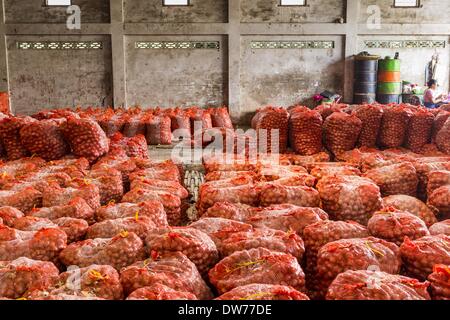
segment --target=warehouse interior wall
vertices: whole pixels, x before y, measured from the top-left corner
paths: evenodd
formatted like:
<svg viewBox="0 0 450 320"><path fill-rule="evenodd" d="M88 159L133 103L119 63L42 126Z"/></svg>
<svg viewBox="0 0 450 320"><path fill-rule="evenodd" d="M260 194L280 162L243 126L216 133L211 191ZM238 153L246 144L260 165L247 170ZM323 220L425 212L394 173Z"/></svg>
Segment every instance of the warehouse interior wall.
<svg viewBox="0 0 450 320"><path fill-rule="evenodd" d="M158 106L165 107L194 105L207 106L228 105L233 119L237 122L246 121L258 107L270 104L288 106L296 104L311 105L311 95L327 89L343 94L346 102L351 102L353 93L353 55L365 50L383 56L399 53L402 60L402 78L423 85L426 65L433 54L440 53L439 81L444 89L449 89L450 57L449 45L450 29L450 1L421 0L421 8L393 8L393 0L307 0L307 6L281 7L279 0L191 0L188 7L164 7L161 0L73 0L72 4L79 6L81 13L81 29L71 29L65 24L69 16L64 7L47 7L44 0L2 0L3 9L0 13L0 92L9 92L11 111L28 114L40 109L85 106L99 106L130 107L138 105L143 107ZM101 46L90 47L92 42Z"/></svg>

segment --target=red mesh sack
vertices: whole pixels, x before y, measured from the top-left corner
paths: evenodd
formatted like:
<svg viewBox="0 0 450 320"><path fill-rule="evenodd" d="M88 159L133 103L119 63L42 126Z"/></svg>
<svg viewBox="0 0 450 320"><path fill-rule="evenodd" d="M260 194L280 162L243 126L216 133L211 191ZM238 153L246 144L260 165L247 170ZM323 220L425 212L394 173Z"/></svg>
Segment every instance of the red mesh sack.
<svg viewBox="0 0 450 320"><path fill-rule="evenodd" d="M32 154L34 154L48 161L58 159L67 154L69 149L67 144L65 141L57 123L52 120L42 120L44 121L34 122L23 126L20 132L21 144Z"/></svg>
<svg viewBox="0 0 450 320"><path fill-rule="evenodd" d="M353 113L360 119L362 123L362 127L360 135L357 144L358 147L367 147L372 148L376 146L377 139L381 125L383 114L383 110L382 106L378 105L363 105L355 110Z"/></svg>
<svg viewBox="0 0 450 320"><path fill-rule="evenodd" d="M209 112L211 116L212 121L212 125L213 127L224 128L233 129L233 125L229 114L227 108L223 107L224 108L213 108L209 109Z"/></svg>
<svg viewBox="0 0 450 320"><path fill-rule="evenodd" d="M53 220L53 223L57 224L60 228L62 230L66 233L68 238L67 243L70 243L83 240L85 236L89 226L88 222L86 220L67 217L64 217Z"/></svg>
<svg viewBox="0 0 450 320"><path fill-rule="evenodd" d="M27 213L34 208L40 206L42 202L43 198L42 193L32 187L27 187L19 191L12 191L0 190L0 207L5 206L13 207L23 212L23 213Z"/></svg>
<svg viewBox="0 0 450 320"><path fill-rule="evenodd" d="M140 188L136 188L125 194L122 200L123 202L138 203L149 201L160 201L163 205L167 215L167 219L170 225L179 225L182 221L181 202L180 198L174 195L167 192L159 191L147 190Z"/></svg>
<svg viewBox="0 0 450 320"><path fill-rule="evenodd" d="M98 209L101 205L100 200L99 188L93 184L86 184L77 188L73 188L71 187L67 188L53 187L48 189L43 193L42 198L42 203L43 207L63 206L68 204L76 198L83 198L90 207L94 210Z"/></svg>
<svg viewBox="0 0 450 320"><path fill-rule="evenodd" d="M397 210L393 208L387 208L380 211L376 212L368 222L368 230L372 236L397 244L399 247L403 242L404 238L407 237L414 240L422 237L430 235L427 227L424 221L418 217L410 213Z"/></svg>
<svg viewBox="0 0 450 320"><path fill-rule="evenodd" d="M39 208L33 209L30 213L31 216L50 219L50 220L54 220L65 217L85 220L90 223L94 223L94 211L87 203L84 199L79 197L75 197L66 204L64 205L49 207Z"/></svg>
<svg viewBox="0 0 450 320"><path fill-rule="evenodd" d="M409 121L411 116L411 112L408 108L403 105L394 106L385 108L384 113L382 120L379 137L379 143L382 147L393 148L399 147L403 144L408 128Z"/></svg>
<svg viewBox="0 0 450 320"><path fill-rule="evenodd" d="M417 173L414 166L410 163L406 162L382 167L367 171L363 176L372 180L378 185L383 196L402 194L412 196L416 196L417 192L418 180Z"/></svg>
<svg viewBox="0 0 450 320"><path fill-rule="evenodd" d="M104 238L90 239L68 245L60 254L60 261L67 266L75 265L81 267L86 267L94 264L105 265L109 265L113 267L117 270L130 265L137 261L142 260L145 256L145 251L143 242L136 234L124 231L113 238Z"/></svg>
<svg viewBox="0 0 450 320"><path fill-rule="evenodd" d="M111 136L116 133L122 131L124 124L124 122L123 115L118 113L116 115L115 110L109 108L104 111L103 109L101 112L96 118L96 120L101 128L105 133L107 136Z"/></svg>
<svg viewBox="0 0 450 320"><path fill-rule="evenodd" d="M322 117L324 120L326 119L334 113L337 112L344 112L344 110L348 108L348 105L344 104L324 104L317 106L314 110L320 113Z"/></svg>
<svg viewBox="0 0 450 320"><path fill-rule="evenodd" d="M146 127L145 114L143 113L138 109L136 110L131 111L131 114L128 114L124 116L124 126L122 130L123 135L126 137L133 137L139 135L143 135L143 137L146 133Z"/></svg>
<svg viewBox="0 0 450 320"><path fill-rule="evenodd" d="M141 134L133 136L128 138L119 133L117 133L110 137L110 152L114 154L121 154L122 151L124 151L128 157L133 157L148 158L148 149L147 142L145 136Z"/></svg>
<svg viewBox="0 0 450 320"><path fill-rule="evenodd" d="M26 157L29 154L27 150L22 144L20 140L20 131L26 124L37 121L33 119L28 117L8 117L10 118L5 118L0 121L0 138L6 151L8 160L15 160Z"/></svg>
<svg viewBox="0 0 450 320"><path fill-rule="evenodd" d="M2 223L6 225L7 226L12 227L14 223L14 221L20 218L24 217L24 214L19 210L13 207L5 206L1 207L0 208L0 219L2 219Z"/></svg>
<svg viewBox="0 0 450 320"><path fill-rule="evenodd" d="M288 254L272 251L265 248L258 248L249 250L236 252L222 260L209 271L209 279L211 283L217 290L220 295L238 287L249 284L262 284L285 285L290 286L299 291L305 291L305 283L304 274L296 258Z"/></svg>
<svg viewBox="0 0 450 320"><path fill-rule="evenodd" d="M329 286L336 277L338 275L348 270L369 270L369 268L377 268L378 270L393 274L399 273L401 264L400 252L398 247L394 244L377 238L369 237L368 238L352 239L343 239L326 244L319 250L317 260L317 276L319 280L319 289L318 294L321 298L325 296Z"/></svg>
<svg viewBox="0 0 450 320"><path fill-rule="evenodd" d="M315 177L320 180L322 178L326 176L341 175L353 175L358 176L362 174L359 169L353 166L337 162L339 163L324 163L316 165L311 171L311 175Z"/></svg>
<svg viewBox="0 0 450 320"><path fill-rule="evenodd" d="M177 291L193 293L198 299L207 300L213 297L212 293L210 289L202 278L194 263L188 259L185 255L180 252L165 252L160 254L153 251L151 257L147 260L138 262L121 270L121 281L125 294L129 294L138 289L151 286L157 284L165 285Z"/></svg>
<svg viewBox="0 0 450 320"><path fill-rule="evenodd" d="M348 151L354 148L360 134L362 127L362 123L360 119L354 115L349 115L342 112L335 112L324 121L324 141L325 145L329 151L336 155L342 152Z"/></svg>
<svg viewBox="0 0 450 320"><path fill-rule="evenodd" d="M51 261L56 261L60 251L66 247L67 237L63 231L59 229L42 229L38 231L22 231L4 226L0 224L0 261L11 261L21 257L27 257L34 260Z"/></svg>
<svg viewBox="0 0 450 320"><path fill-rule="evenodd" d="M64 294L60 294L54 295L50 294L46 291L34 291L29 295L25 298L28 300L36 300L57 301L55 300L62 301L89 301L106 300L104 299L89 295L87 292L77 293L73 295Z"/></svg>
<svg viewBox="0 0 450 320"><path fill-rule="evenodd" d="M203 218L199 220L190 224L189 227L197 229L207 234L214 242L219 252L223 251L221 248L222 242L232 235L239 232L244 232L253 231L253 227L249 224L237 221L227 219L219 218Z"/></svg>
<svg viewBox="0 0 450 320"><path fill-rule="evenodd" d="M320 180L317 185L322 203L322 207L330 216L333 220L352 220L360 223L366 225L373 213L381 208L382 200L379 187L369 179L356 176L328 176Z"/></svg>
<svg viewBox="0 0 450 320"><path fill-rule="evenodd" d="M435 235L442 234L449 236L450 236L450 219L448 219L434 224L429 228L429 230L431 235Z"/></svg>
<svg viewBox="0 0 450 320"><path fill-rule="evenodd" d="M450 300L450 269L449 265L438 264L433 267L433 273L428 276L428 280L430 283L431 295L434 300Z"/></svg>
<svg viewBox="0 0 450 320"><path fill-rule="evenodd" d="M260 284L250 284L235 288L225 293L216 299L217 300L265 300L309 300L308 296L303 293L296 290L291 287L287 286L280 285Z"/></svg>
<svg viewBox="0 0 450 320"><path fill-rule="evenodd" d="M187 133L185 134L190 134L191 132L191 124L189 114L184 110L177 108L173 110L169 112L169 113L171 120L171 128L172 132L176 130L183 130Z"/></svg>
<svg viewBox="0 0 450 320"><path fill-rule="evenodd" d="M437 171L432 171L428 174L427 193L429 195L431 195L434 191L435 190L441 187L446 185L450 185L450 171L446 170L435 170Z"/></svg>
<svg viewBox="0 0 450 320"><path fill-rule="evenodd" d="M211 267L218 261L219 257L217 249L215 244L208 235L201 231L193 228L185 227L178 227L174 228L163 228L150 231L146 239L147 248L151 251L163 252L170 251L178 251L186 255L197 267L201 274L206 274Z"/></svg>
<svg viewBox="0 0 450 320"><path fill-rule="evenodd" d="M137 169L135 159L130 159L127 157L120 156L112 154L107 154L107 155L99 159L97 163L91 167L93 170L97 170L101 169L102 170L115 169L121 172L124 185L127 185L129 182L129 175Z"/></svg>
<svg viewBox="0 0 450 320"><path fill-rule="evenodd" d="M112 220L105 220L101 222L95 223L94 225L90 226L87 232L86 238L96 239L94 238L111 238L118 234L124 230L134 233L144 240L149 232L154 229L162 228L169 226L166 224L155 223L150 217L146 216L139 216L138 212L135 217L120 218Z"/></svg>
<svg viewBox="0 0 450 320"><path fill-rule="evenodd" d="M203 218L209 217L212 218L221 218L239 221L243 222L247 219L251 212L251 207L245 204L226 202L217 202L204 213Z"/></svg>
<svg viewBox="0 0 450 320"><path fill-rule="evenodd" d="M435 213L432 208L429 207L424 203L418 199L410 196L402 195L394 195L387 197L383 198L383 207L393 207L401 211L405 211L415 215L422 219L426 224L428 226L430 226L437 222L437 217L436 219Z"/></svg>
<svg viewBox="0 0 450 320"><path fill-rule="evenodd" d="M322 151L322 127L323 121L321 115L316 111L304 107L295 108L291 113L291 116L289 120L289 125L290 143L295 152L301 155L311 155L316 154Z"/></svg>
<svg viewBox="0 0 450 320"><path fill-rule="evenodd" d="M435 116L425 108L420 108L415 110L409 122L408 128L406 136L406 146L414 152L420 152L424 146L431 141L432 132Z"/></svg>
<svg viewBox="0 0 450 320"><path fill-rule="evenodd" d="M275 251L289 254L295 257L301 262L305 250L303 240L294 232L287 232L266 228L261 229L257 228L251 231L237 232L232 234L221 242L220 252L223 257L228 256L237 251L249 250L255 248L264 248Z"/></svg>
<svg viewBox="0 0 450 320"><path fill-rule="evenodd" d="M235 178L246 177L248 176L254 179L258 176L257 175L256 173L252 171L213 171L205 175L204 179L206 182L213 181L230 179Z"/></svg>
<svg viewBox="0 0 450 320"><path fill-rule="evenodd" d="M162 204L160 201L148 201L135 204L133 203L122 203L116 204L112 203L106 206L104 206L98 209L95 214L96 221L100 222L112 219L112 220L117 219L131 217L136 218L136 216L141 217L149 217L155 224L160 225L167 225L167 217Z"/></svg>
<svg viewBox="0 0 450 320"><path fill-rule="evenodd" d="M418 196L420 200L426 201L427 197L428 176L430 172L438 170L450 170L450 166L449 159L445 158L437 157L439 158L423 158L415 160L412 164L415 166L419 181L418 188Z"/></svg>
<svg viewBox="0 0 450 320"><path fill-rule="evenodd" d="M305 227L320 221L328 219L328 214L320 208L304 207L300 207L289 204L282 204L263 208L259 208L250 210L250 213L244 221L258 228L269 228L289 232L294 232L302 237Z"/></svg>
<svg viewBox="0 0 450 320"><path fill-rule="evenodd" d="M92 163L100 157L109 151L109 141L105 133L95 121L88 119L78 119L71 117L69 117L66 124L62 128L63 133L71 148L74 154L79 157L84 157Z"/></svg>
<svg viewBox="0 0 450 320"><path fill-rule="evenodd" d="M108 265L94 265L82 268L74 268L60 274L57 284L46 290L50 295L76 295L81 293L89 296L101 298L109 300L123 300L123 292L120 280L119 273L112 267Z"/></svg>
<svg viewBox="0 0 450 320"><path fill-rule="evenodd" d="M196 107L189 109L189 112L191 124L191 132L192 134L196 133L195 130L200 131L205 129L209 129L213 128L212 119L210 113L206 110L199 108ZM201 124L201 129L200 127Z"/></svg>
<svg viewBox="0 0 450 320"><path fill-rule="evenodd" d="M69 187L81 189L92 184L96 186L99 190L100 204L105 205L112 201L116 202L120 201L123 196L124 190L122 175L118 170L114 169L107 170L94 170L90 171L88 175L83 178L75 178L66 186Z"/></svg>
<svg viewBox="0 0 450 320"><path fill-rule="evenodd" d="M217 202L222 202L239 203L251 205L256 206L259 202L259 190L253 185L245 185L241 186L221 188L207 188L205 192L201 194L198 203L198 208L201 214L206 211L209 207L213 206Z"/></svg>
<svg viewBox="0 0 450 320"><path fill-rule="evenodd" d="M288 136L289 118L289 114L286 109L282 108L270 107L271 106L258 110L251 123L253 129L257 131L258 137L258 141L262 141L267 142L267 150L260 150L262 151L266 151L269 153L273 152L272 139L272 135L276 133L271 130L278 130L278 135L279 139L278 144L278 153L285 153L287 148ZM263 130L267 130L265 134Z"/></svg>
<svg viewBox="0 0 450 320"><path fill-rule="evenodd" d="M422 280L425 280L433 271L434 265L439 264L450 265L450 236L441 234L439 235L422 237L422 238L415 240L411 240L407 237L400 248L402 259L407 272L412 276Z"/></svg>
<svg viewBox="0 0 450 320"><path fill-rule="evenodd" d="M166 116L161 116L155 115L149 117L146 121L146 139L148 145L172 145L171 119Z"/></svg>
<svg viewBox="0 0 450 320"><path fill-rule="evenodd" d="M26 293L34 290L45 289L57 281L59 272L53 263L49 262L37 261L29 259L25 257L21 257L13 261L8 262L4 261L0 261L0 297L15 299L23 297Z"/></svg>
<svg viewBox="0 0 450 320"><path fill-rule="evenodd" d="M320 207L320 197L318 191L310 187L300 186L285 186L280 184L274 183L269 183L265 184L261 187L260 198L260 204L263 206L268 206L278 204L285 204L287 203L299 206L306 207Z"/></svg>
<svg viewBox="0 0 450 320"><path fill-rule="evenodd" d="M399 275L395 275L379 271L360 270L356 271L349 270L343 273L339 274L330 286L326 298L328 300L431 300L427 290L429 284L419 282L418 280Z"/></svg>
<svg viewBox="0 0 450 320"><path fill-rule="evenodd" d="M440 112L440 113L436 115L434 120L432 132L432 141L435 142L436 140L437 135L443 127L445 123L446 123L450 116L450 112Z"/></svg>
<svg viewBox="0 0 450 320"><path fill-rule="evenodd" d="M136 171L129 176L131 182L136 179L152 179L157 180L176 181L178 182L182 180L178 169L176 166L172 166L166 165L168 166L160 165L162 166L140 170Z"/></svg>
<svg viewBox="0 0 450 320"><path fill-rule="evenodd" d="M450 185L446 185L437 189L430 194L428 200L427 204L432 207L436 208L439 212L439 218L443 220L448 219L450 218Z"/></svg>
<svg viewBox="0 0 450 320"><path fill-rule="evenodd" d="M189 292L177 291L167 286L158 283L151 286L138 289L129 295L126 300L169 300L173 301L178 300L198 300L194 294Z"/></svg>
<svg viewBox="0 0 450 320"><path fill-rule="evenodd" d="M133 180L130 186L131 189L138 188L147 189L145 190L165 191L181 198L182 199L186 199L189 197L189 193L179 182L162 180L148 179L142 178L144 179L137 179Z"/></svg>

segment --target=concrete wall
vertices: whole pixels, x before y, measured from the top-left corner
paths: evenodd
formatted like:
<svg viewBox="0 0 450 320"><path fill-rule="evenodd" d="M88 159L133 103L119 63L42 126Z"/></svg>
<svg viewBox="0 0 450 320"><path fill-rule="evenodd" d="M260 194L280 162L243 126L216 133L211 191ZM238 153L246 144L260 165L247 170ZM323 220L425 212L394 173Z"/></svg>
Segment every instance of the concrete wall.
<svg viewBox="0 0 450 320"><path fill-rule="evenodd" d="M129 36L126 40L126 72L127 94L127 104L131 106L138 105L143 107L154 106L166 107L200 105L221 106L227 104L226 91L226 67L227 45L224 37L219 36L195 37L181 37L177 36L165 37L156 37ZM220 50L212 49L135 49L135 41L165 41L163 40L182 41L220 41Z"/></svg>
<svg viewBox="0 0 450 320"><path fill-rule="evenodd" d="M57 108L83 106L107 106L112 104L112 92L111 83L112 79L111 66L111 48L108 36L72 36L68 37L29 36L11 36L7 38L9 70L10 100L15 113L31 114L41 109L48 108ZM99 40L103 42L103 49L95 50L19 50L16 46L16 41L90 41Z"/></svg>
<svg viewBox="0 0 450 320"><path fill-rule="evenodd" d="M392 8L394 0L361 0L361 10L359 18L359 23L365 23L369 17L369 13L367 11L368 6L375 5L380 8L383 24L390 23L397 24L406 23L410 24L413 23L422 24L427 23L432 24L445 23L450 15L450 1L446 0L421 0L422 8Z"/></svg>
<svg viewBox="0 0 450 320"><path fill-rule="evenodd" d="M66 7L49 7L45 6L46 0L4 0L5 6L5 19L6 23L65 23L67 19ZM82 23L109 23L110 17L109 0L72 0L72 4L80 6Z"/></svg>
<svg viewBox="0 0 450 320"><path fill-rule="evenodd" d="M307 1L307 6L280 6L280 0L246 0L241 2L241 22L247 23L250 22L266 22L289 23L319 23L317 22L330 23L335 22L337 18L345 17L345 1L341 0L323 1L324 0L314 1Z"/></svg>
<svg viewBox="0 0 450 320"><path fill-rule="evenodd" d="M198 22L202 23L211 22L227 22L227 0L191 0L189 7L177 6L173 7L167 6L163 6L163 0L148 0L144 1L130 0L124 0L125 21L128 22L175 23L187 23Z"/></svg>
<svg viewBox="0 0 450 320"><path fill-rule="evenodd" d="M290 106L295 104L312 105L312 96L327 89L342 92L343 88L342 76L344 72L344 64L343 37L331 37L291 36L277 37L249 36L242 38L241 98L242 112L251 114L259 107L266 105ZM335 41L335 49L252 49L249 44L253 40L331 40Z"/></svg>

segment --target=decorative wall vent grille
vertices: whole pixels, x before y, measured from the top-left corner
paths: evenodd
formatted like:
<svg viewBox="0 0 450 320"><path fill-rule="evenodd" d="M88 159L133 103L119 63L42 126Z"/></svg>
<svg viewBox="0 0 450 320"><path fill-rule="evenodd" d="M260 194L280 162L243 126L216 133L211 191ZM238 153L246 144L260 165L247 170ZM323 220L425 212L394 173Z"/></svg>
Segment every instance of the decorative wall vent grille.
<svg viewBox="0 0 450 320"><path fill-rule="evenodd" d="M369 40L365 42L365 46L368 48L398 49L403 48L407 49L412 48L446 48L446 41L434 40L403 40L399 41L379 40Z"/></svg>
<svg viewBox="0 0 450 320"><path fill-rule="evenodd" d="M250 47L253 49L334 49L335 45L334 41L251 41Z"/></svg>
<svg viewBox="0 0 450 320"><path fill-rule="evenodd" d="M21 50L81 50L102 49L103 47L103 43L98 41L21 41L17 43L17 48Z"/></svg>
<svg viewBox="0 0 450 320"><path fill-rule="evenodd" d="M138 49L213 49L220 50L220 43L217 41L139 41L135 43L135 48Z"/></svg>

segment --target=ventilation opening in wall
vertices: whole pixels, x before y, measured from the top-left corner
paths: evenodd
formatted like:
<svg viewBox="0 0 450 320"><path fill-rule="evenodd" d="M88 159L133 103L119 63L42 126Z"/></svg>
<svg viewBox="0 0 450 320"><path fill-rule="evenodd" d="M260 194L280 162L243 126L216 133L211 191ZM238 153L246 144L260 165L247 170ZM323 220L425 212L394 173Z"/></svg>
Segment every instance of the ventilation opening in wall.
<svg viewBox="0 0 450 320"><path fill-rule="evenodd" d="M163 0L163 5L166 6L188 6L190 0Z"/></svg>
<svg viewBox="0 0 450 320"><path fill-rule="evenodd" d="M280 6L305 6L307 5L306 0L280 0Z"/></svg>
<svg viewBox="0 0 450 320"><path fill-rule="evenodd" d="M394 0L393 8L420 8L421 6L420 0Z"/></svg>
<svg viewBox="0 0 450 320"><path fill-rule="evenodd" d="M46 5L49 6L70 6L72 1L73 0L46 0Z"/></svg>

